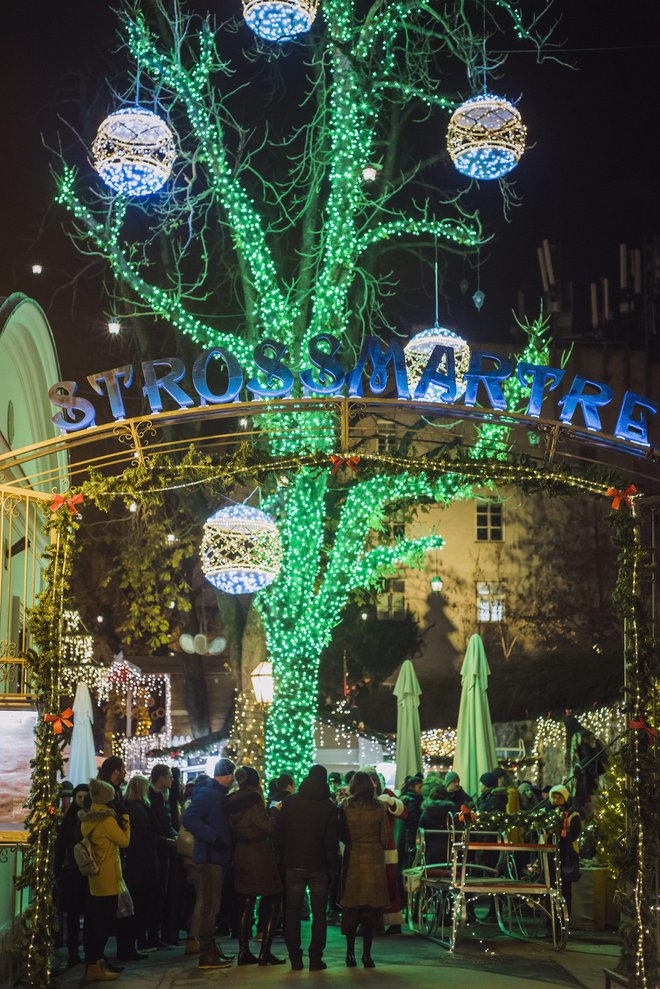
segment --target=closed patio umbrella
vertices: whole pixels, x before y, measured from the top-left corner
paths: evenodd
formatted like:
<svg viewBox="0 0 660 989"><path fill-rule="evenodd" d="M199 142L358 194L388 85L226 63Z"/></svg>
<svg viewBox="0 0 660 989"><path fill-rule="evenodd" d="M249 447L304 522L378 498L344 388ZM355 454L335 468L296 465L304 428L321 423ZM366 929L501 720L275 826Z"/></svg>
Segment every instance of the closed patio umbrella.
<svg viewBox="0 0 660 989"><path fill-rule="evenodd" d="M96 757L92 728L93 720L93 709L89 689L86 683L80 681L77 686L73 707L74 715L69 758L69 778L74 787L81 783L86 783L97 774Z"/></svg>
<svg viewBox="0 0 660 989"><path fill-rule="evenodd" d="M406 660L402 665L393 691L397 699L396 776L395 784L397 788L401 786L406 776L415 774L422 771L421 732L419 714L419 701L421 690L412 661Z"/></svg>
<svg viewBox="0 0 660 989"><path fill-rule="evenodd" d="M497 755L487 696L488 682L490 671L482 639L478 634L473 634L468 645L461 670L462 688L458 720L456 747L452 769L459 775L464 790L472 796L478 795L480 789L479 780L481 775L497 766Z"/></svg>

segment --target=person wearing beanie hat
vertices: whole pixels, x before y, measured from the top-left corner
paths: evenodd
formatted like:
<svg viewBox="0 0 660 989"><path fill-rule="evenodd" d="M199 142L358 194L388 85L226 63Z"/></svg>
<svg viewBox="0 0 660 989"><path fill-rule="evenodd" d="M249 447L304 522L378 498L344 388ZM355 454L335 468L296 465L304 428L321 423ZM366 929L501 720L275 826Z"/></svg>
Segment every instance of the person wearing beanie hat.
<svg viewBox="0 0 660 989"><path fill-rule="evenodd" d="M193 861L200 869L201 902L199 920L199 958L198 967L203 970L230 967L232 960L217 948L215 940L215 926L216 916L220 908L225 871L231 863L233 840L228 814L228 793L234 778L234 765L229 759L221 758L215 765L213 778L208 778L194 787L190 803L183 816L183 825L194 837Z"/></svg>
<svg viewBox="0 0 660 989"><path fill-rule="evenodd" d="M324 767L315 764L301 783L298 792L287 797L278 816L277 844L285 871L287 902L285 922L285 937L292 970L303 970L303 954L301 938L301 922L306 889L309 888L312 919L311 939L309 945L309 971L321 971L327 967L323 959L327 935L326 909L329 892L339 873L339 854L337 810L327 783L327 773Z"/></svg>
<svg viewBox="0 0 660 989"><path fill-rule="evenodd" d="M507 791L506 787L498 787L498 778L495 772L486 772L480 776L481 791L475 803L476 810L488 813L502 813L506 811L507 803Z"/></svg>
<svg viewBox="0 0 660 989"><path fill-rule="evenodd" d="M443 785L447 795L446 799L452 802L455 808L455 812L460 813L462 806L470 808L474 807L474 801L464 790L461 785L459 774L450 769L445 775ZM437 799L431 795L429 799Z"/></svg>
<svg viewBox="0 0 660 989"><path fill-rule="evenodd" d="M79 814L82 837L88 839L91 844L94 857L99 867L97 874L88 876L89 892L85 913L83 936L86 968L85 981L110 981L117 978L117 972L108 970L104 957L105 947L116 922L118 896L123 883L122 870L119 849L128 847L130 840L130 827L128 815L123 815L118 819L115 810L110 806L115 799L115 790L111 783L98 779L91 779L89 785L90 809Z"/></svg>
<svg viewBox="0 0 660 989"><path fill-rule="evenodd" d="M66 941L68 956L68 968L73 967L81 962L79 954L80 920L84 914L88 892L87 877L82 875L74 859L73 850L75 846L82 838L78 813L84 809L85 799L88 801L89 783L84 783L72 788L72 800L59 825L54 850L54 874L57 888L59 909L65 917Z"/></svg>
<svg viewBox="0 0 660 989"><path fill-rule="evenodd" d="M558 843L560 870L560 888L567 907L569 922L572 902L572 884L580 879L579 856L579 838L581 831L581 824L580 815L570 803L570 793L565 785L555 785L550 788L549 797L551 805L561 809L562 815L561 828ZM555 864L551 862L551 870Z"/></svg>
<svg viewBox="0 0 660 989"><path fill-rule="evenodd" d="M271 812L267 809L258 773L252 766L238 767L235 776L239 788L228 797L228 814L235 841L234 868L234 888L239 897L239 946L238 965L258 964L264 966L284 964L284 959L276 958L271 949L281 912L282 884L272 843L276 828L275 811ZM262 898L260 910L264 924L260 954L257 959L250 951L249 942L253 924L256 897Z"/></svg>

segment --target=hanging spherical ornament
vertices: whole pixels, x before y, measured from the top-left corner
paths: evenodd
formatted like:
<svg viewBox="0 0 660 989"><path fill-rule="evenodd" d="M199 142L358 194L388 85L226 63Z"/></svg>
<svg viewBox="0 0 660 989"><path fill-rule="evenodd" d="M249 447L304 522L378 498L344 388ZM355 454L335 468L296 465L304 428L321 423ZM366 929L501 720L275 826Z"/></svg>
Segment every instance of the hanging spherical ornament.
<svg viewBox="0 0 660 989"><path fill-rule="evenodd" d="M526 128L516 107L505 99L488 94L484 94L473 97L459 106L450 119L447 136L447 147L455 167L463 174L476 179L499 179L512 170L518 163L525 149Z"/></svg>
<svg viewBox="0 0 660 989"><path fill-rule="evenodd" d="M454 353L457 396L461 395L466 388L462 378L469 368L470 358L470 349L465 340L452 331L437 325L418 333L409 340L404 349L408 381L410 392L412 396L420 380L435 346L444 346L452 349ZM426 393L424 400L430 402L443 402L443 389L432 383ZM442 359L437 369L441 373L446 372L446 359Z"/></svg>
<svg viewBox="0 0 660 989"><path fill-rule="evenodd" d="M173 133L167 124L156 114L137 105L119 110L107 117L100 126L92 147L92 152L95 169L107 184L116 192L129 196L145 196L159 191L169 177L176 155Z"/></svg>
<svg viewBox="0 0 660 989"><path fill-rule="evenodd" d="M274 42L285 42L309 31L315 19L318 7L318 0L243 0L244 18L247 24L256 35L264 40Z"/></svg>
<svg viewBox="0 0 660 989"><path fill-rule="evenodd" d="M260 510L243 505L235 505L218 511L205 523L200 553L202 569L207 579L217 588L231 594L254 593L269 585L277 576L280 570L282 557L282 548L278 529L270 518Z"/></svg>

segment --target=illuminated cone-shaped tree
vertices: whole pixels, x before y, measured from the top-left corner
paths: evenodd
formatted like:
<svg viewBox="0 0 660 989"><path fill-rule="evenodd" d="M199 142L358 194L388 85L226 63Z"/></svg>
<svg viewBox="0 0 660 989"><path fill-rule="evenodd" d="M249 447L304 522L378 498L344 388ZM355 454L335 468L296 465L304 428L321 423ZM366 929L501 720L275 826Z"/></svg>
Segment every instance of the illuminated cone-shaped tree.
<svg viewBox="0 0 660 989"><path fill-rule="evenodd" d="M396 245L411 251L435 240L441 249L462 253L478 248L482 236L478 217L430 184L427 166L439 161L445 121L461 98L442 95L438 82L444 61L473 75L483 52L483 37L473 34L469 15L474 15L480 32L510 29L516 38L537 44L536 19L528 29L515 6L504 0L482 0L477 4L439 2L323 0L315 32L284 48L255 41L243 26L232 32L186 17L178 6L155 1L149 22L128 3L122 18L123 37L140 79L142 106L152 100L179 137L178 162L169 185L153 200L137 200L104 192L79 193L74 168L65 164L60 172L58 200L72 213L83 248L104 257L138 313L155 316L200 345L227 347L253 375L253 346L268 336L286 346L286 363L295 370L308 366L307 347L314 335L328 332L341 340L348 355L359 349L366 328L388 325L384 305L395 283L378 258ZM352 590L371 587L398 566L420 563L427 551L442 544L438 535L379 546L373 537L388 512L403 505L468 495L470 487L457 476L433 483L425 476L354 477L340 495L328 472L300 470L265 505L279 523L285 552L280 577L257 597L277 689L268 721L266 759L269 774L291 767L303 770L312 762L319 658ZM337 450L336 428L328 415L268 418L271 453ZM286 107L281 97L265 127L263 75L268 65L274 75L289 73ZM430 161L416 157L409 129L437 114L437 141ZM245 42L249 57L234 79L223 46L235 57ZM237 305L241 317L217 317ZM268 92L282 93L270 78ZM138 223L130 214L143 209Z"/></svg>

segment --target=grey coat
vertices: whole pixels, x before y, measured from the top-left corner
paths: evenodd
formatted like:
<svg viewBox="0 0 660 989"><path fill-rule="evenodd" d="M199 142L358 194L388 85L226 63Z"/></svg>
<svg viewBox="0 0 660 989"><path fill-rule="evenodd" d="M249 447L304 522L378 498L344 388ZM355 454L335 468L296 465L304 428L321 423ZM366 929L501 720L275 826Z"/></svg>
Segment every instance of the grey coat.
<svg viewBox="0 0 660 989"><path fill-rule="evenodd" d="M342 805L340 815L340 838L346 845L343 864L341 906L383 908L389 904L385 868L385 849L388 843L389 831L386 808L378 802L367 804L355 803L349 799Z"/></svg>

